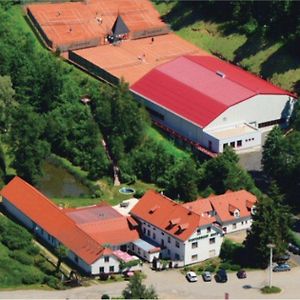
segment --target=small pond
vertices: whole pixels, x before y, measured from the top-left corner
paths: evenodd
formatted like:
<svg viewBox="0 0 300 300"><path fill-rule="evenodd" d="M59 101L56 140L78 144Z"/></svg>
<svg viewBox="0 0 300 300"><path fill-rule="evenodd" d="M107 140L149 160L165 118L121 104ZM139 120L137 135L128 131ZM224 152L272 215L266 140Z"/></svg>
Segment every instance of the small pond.
<svg viewBox="0 0 300 300"><path fill-rule="evenodd" d="M135 189L128 187L122 187L119 191L119 193L124 194L131 194L135 193Z"/></svg>
<svg viewBox="0 0 300 300"><path fill-rule="evenodd" d="M46 161L43 165L43 171L44 175L40 180L38 187L40 191L49 197L56 197L60 198L67 197L79 197L85 195L89 195L90 193L89 189L78 181L74 176L69 173L63 168L52 164Z"/></svg>

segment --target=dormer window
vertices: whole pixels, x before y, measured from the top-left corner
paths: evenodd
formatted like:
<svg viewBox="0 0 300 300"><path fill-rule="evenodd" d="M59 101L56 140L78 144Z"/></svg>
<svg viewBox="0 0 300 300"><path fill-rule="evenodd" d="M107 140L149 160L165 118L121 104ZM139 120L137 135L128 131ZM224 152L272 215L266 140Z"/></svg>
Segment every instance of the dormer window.
<svg viewBox="0 0 300 300"><path fill-rule="evenodd" d="M239 218L240 217L240 213L238 209L237 208L234 212L234 216L235 218Z"/></svg>

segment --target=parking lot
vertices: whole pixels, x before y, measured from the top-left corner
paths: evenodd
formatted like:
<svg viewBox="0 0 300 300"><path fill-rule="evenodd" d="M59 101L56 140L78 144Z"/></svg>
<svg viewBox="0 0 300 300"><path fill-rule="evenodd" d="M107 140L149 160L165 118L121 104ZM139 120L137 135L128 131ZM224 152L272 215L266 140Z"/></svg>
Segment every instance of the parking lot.
<svg viewBox="0 0 300 300"><path fill-rule="evenodd" d="M300 277L300 267L295 267L289 272L273 273L273 285L280 287L283 291L279 294L265 295L260 293L260 288L268 284L268 270L263 270L247 272L247 279L238 279L235 273L228 273L228 282L224 283L216 283L214 279L210 282L203 282L202 278L198 278L198 282L191 283L186 280L184 275L177 270L172 270L157 272L151 271L146 263L142 268L147 277L144 283L147 285L153 285L161 299L224 299L226 293L228 293L230 299L245 299L249 298L254 299L299 299L300 291L299 279ZM12 291L0 292L0 299L14 299L26 298L29 299L87 299L100 299L102 294L107 293L111 296L120 296L128 282L117 282L115 283L106 283L95 285L88 287L81 287L63 291L46 291L36 290ZM244 285L250 285L251 289L245 289Z"/></svg>

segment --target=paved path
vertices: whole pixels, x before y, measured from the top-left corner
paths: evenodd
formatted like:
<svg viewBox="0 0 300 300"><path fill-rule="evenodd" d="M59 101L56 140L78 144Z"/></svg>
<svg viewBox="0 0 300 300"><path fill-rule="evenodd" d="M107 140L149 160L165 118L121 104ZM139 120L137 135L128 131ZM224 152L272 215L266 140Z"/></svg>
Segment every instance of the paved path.
<svg viewBox="0 0 300 300"><path fill-rule="evenodd" d="M268 271L256 271L248 272L248 278L241 280L236 278L235 274L230 273L228 282L223 284L214 281L205 283L200 277L197 283L189 283L178 270L173 270L158 272L151 271L146 264L143 268L147 276L145 280L146 285L153 285L158 293L160 298L167 299L224 299L225 292L229 293L229 299L244 299L248 298L253 299L296 299L300 297L300 286L299 282L300 274L300 267L293 268L290 272L277 273L273 273L273 285L278 286L283 290L280 294L262 295L259 289L268 284ZM31 299L55 299L60 298L67 299L100 299L102 294L106 293L115 297L121 295L122 290L126 287L127 282L118 282L114 283L104 283L87 287L81 287L63 291L52 291L30 290L4 292L0 292L0 299L18 299L22 298ZM244 289L243 285L251 285L252 289Z"/></svg>

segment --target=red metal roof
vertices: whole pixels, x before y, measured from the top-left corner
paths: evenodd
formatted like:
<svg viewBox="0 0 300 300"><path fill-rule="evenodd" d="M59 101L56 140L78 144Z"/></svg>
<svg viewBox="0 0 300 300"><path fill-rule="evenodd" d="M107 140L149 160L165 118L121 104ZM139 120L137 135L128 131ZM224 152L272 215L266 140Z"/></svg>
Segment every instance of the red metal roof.
<svg viewBox="0 0 300 300"><path fill-rule="evenodd" d="M97 260L102 254L104 248L87 234L77 227L75 223L69 218L53 203L45 196L32 186L20 178L16 176L1 190L1 195L11 203L39 226L44 229L86 262L90 264Z"/></svg>
<svg viewBox="0 0 300 300"><path fill-rule="evenodd" d="M163 195L152 190L150 190L141 198L131 211L132 215L137 217L150 223L180 240L184 241L188 239L198 227L210 224L214 222L214 218L199 215L193 212ZM154 206L158 207L155 211L151 210Z"/></svg>
<svg viewBox="0 0 300 300"><path fill-rule="evenodd" d="M259 94L272 94L293 95L271 84L264 80L245 71L238 67L212 56L182 56L155 68L134 84L132 85L131 90L136 93L186 119L202 127L206 126L229 107Z"/></svg>

